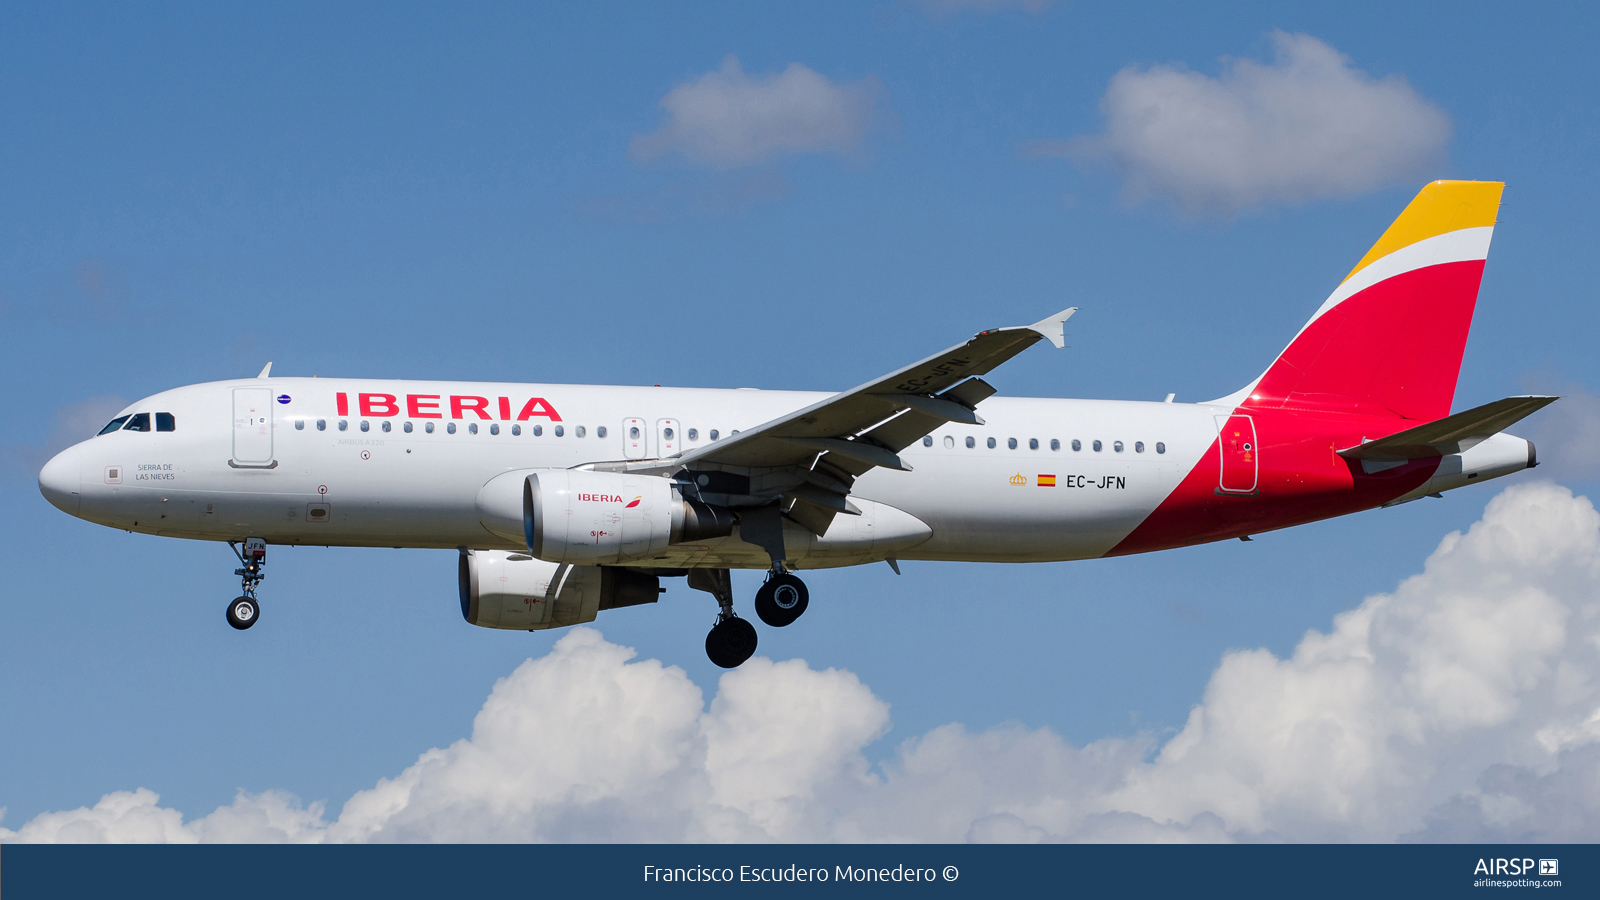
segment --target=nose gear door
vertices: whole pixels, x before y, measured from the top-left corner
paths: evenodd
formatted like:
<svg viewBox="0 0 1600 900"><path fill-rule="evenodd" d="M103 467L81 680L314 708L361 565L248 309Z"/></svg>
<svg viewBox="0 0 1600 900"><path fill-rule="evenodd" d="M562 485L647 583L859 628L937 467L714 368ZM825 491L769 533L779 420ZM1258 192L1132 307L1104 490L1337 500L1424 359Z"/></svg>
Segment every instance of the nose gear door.
<svg viewBox="0 0 1600 900"><path fill-rule="evenodd" d="M236 467L268 467L273 461L272 409L273 405L272 391L267 388L234 388L233 395L233 456L230 462Z"/></svg>
<svg viewBox="0 0 1600 900"><path fill-rule="evenodd" d="M1257 438L1251 417L1247 415L1235 415L1227 417L1219 416L1215 417L1219 432L1220 462L1219 493L1251 493L1256 490L1258 475Z"/></svg>

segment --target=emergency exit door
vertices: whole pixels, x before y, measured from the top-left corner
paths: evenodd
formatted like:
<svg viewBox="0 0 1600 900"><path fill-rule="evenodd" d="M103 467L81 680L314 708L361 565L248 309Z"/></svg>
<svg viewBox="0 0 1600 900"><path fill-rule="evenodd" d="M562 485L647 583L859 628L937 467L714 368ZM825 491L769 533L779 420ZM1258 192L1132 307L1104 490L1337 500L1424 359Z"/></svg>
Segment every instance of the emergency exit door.
<svg viewBox="0 0 1600 900"><path fill-rule="evenodd" d="M679 422L674 419L660 419L657 424L657 437L658 457L663 458L675 457L680 453L682 436L680 432Z"/></svg>
<svg viewBox="0 0 1600 900"><path fill-rule="evenodd" d="M622 424L622 432L624 443L624 458L629 459L642 459L648 457L648 438L645 419L640 418L625 418Z"/></svg>
<svg viewBox="0 0 1600 900"><path fill-rule="evenodd" d="M1251 493L1256 490L1258 475L1258 451L1257 438L1251 417L1247 415L1235 415L1227 417L1215 417L1219 430L1220 465L1219 490L1228 493Z"/></svg>
<svg viewBox="0 0 1600 900"><path fill-rule="evenodd" d="M233 390L233 462L239 466L267 466L273 459L272 411L273 403L272 390L265 388L238 388Z"/></svg>

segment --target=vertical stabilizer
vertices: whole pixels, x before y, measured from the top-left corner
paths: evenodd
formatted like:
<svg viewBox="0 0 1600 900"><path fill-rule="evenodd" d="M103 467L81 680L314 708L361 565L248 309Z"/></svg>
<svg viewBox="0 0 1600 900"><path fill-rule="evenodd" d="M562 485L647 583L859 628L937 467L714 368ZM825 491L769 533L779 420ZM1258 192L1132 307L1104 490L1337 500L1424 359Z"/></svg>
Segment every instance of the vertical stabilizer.
<svg viewBox="0 0 1600 900"><path fill-rule="evenodd" d="M1256 383L1233 399L1246 406L1338 410L1429 421L1449 414L1503 187L1499 182L1435 181L1419 193Z"/></svg>

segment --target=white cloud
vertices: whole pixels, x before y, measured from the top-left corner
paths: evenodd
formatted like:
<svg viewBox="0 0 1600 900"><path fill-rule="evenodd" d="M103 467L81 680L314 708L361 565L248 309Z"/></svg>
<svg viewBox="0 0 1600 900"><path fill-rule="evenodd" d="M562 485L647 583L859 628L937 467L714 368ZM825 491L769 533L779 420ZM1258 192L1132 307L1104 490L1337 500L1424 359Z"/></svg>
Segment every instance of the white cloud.
<svg viewBox="0 0 1600 900"><path fill-rule="evenodd" d="M0 457L8 461L33 477L52 456L65 448L94 436L119 411L127 405L127 401L118 396L106 395L59 407L52 416L50 430L40 443L6 446L0 449Z"/></svg>
<svg viewBox="0 0 1600 900"><path fill-rule="evenodd" d="M1541 467L1540 472L1558 480L1589 480L1600 476L1600 398L1577 385L1570 385L1566 390L1550 391L1535 389L1540 393L1560 393L1562 399L1541 411L1531 420L1529 438L1535 442Z"/></svg>
<svg viewBox="0 0 1600 900"><path fill-rule="evenodd" d="M1351 65L1349 58L1313 36L1272 32L1276 59L1269 65L1246 59L1226 59L1221 75L1212 77L1175 66L1124 69L1113 77L1102 103L1107 126L1101 135L1033 144L1036 153L1107 162L1123 174L1128 199L1167 198L1187 213L1233 214L1265 205L1353 195L1427 176L1439 164L1452 129L1447 113L1419 95L1399 74L1377 79Z"/></svg>
<svg viewBox="0 0 1600 900"><path fill-rule="evenodd" d="M1196 841L1591 840L1600 824L1600 516L1587 499L1538 481L1511 488L1490 501L1481 522L1444 538L1420 573L1336 618L1329 632L1310 631L1287 659L1256 649L1226 654L1182 730L1162 743L1149 734L1073 746L1050 730L1010 726L974 734L953 723L904 742L889 762L874 768L862 753L888 727L888 707L851 673L759 658L724 676L710 706L682 671L607 642L594 629L576 628L542 658L528 661L494 687L466 739L422 754L414 765L350 799L335 820L283 793L240 794L231 805L188 823L147 790L109 794L91 809L42 814L0 839L8 841Z"/></svg>
<svg viewBox="0 0 1600 900"><path fill-rule="evenodd" d="M801 64L792 63L778 75L748 76L733 55L725 57L720 69L673 88L659 101L667 120L656 132L635 136L630 147L636 157L646 159L677 152L690 161L721 169L748 165L783 155L810 153L850 153L858 148L872 122L881 91L875 78L847 84L834 82Z"/></svg>
<svg viewBox="0 0 1600 900"><path fill-rule="evenodd" d="M1041 13L1051 5L1052 0L911 0L912 4L931 17L943 18L963 13L971 13L977 15L984 15L1011 10L1017 10L1035 14Z"/></svg>

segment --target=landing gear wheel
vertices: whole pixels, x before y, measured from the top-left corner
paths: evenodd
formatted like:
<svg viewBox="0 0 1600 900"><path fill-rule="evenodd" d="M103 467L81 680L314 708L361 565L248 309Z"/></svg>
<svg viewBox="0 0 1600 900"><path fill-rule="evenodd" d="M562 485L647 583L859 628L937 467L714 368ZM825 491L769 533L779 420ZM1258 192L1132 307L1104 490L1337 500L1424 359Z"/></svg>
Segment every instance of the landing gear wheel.
<svg viewBox="0 0 1600 900"><path fill-rule="evenodd" d="M226 612L227 621L234 629L243 630L250 628L257 620L259 616L259 608L257 603L253 598L246 596L240 596L230 603Z"/></svg>
<svg viewBox="0 0 1600 900"><path fill-rule="evenodd" d="M758 591L755 598L755 609L762 622L774 627L783 627L792 623L804 613L808 605L808 591L802 580L790 573L774 573Z"/></svg>
<svg viewBox="0 0 1600 900"><path fill-rule="evenodd" d="M736 668L751 657L755 651L758 640L756 631L750 623L741 618L729 617L718 622L708 634L706 640L706 652L712 662L722 668Z"/></svg>

